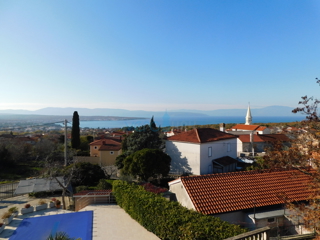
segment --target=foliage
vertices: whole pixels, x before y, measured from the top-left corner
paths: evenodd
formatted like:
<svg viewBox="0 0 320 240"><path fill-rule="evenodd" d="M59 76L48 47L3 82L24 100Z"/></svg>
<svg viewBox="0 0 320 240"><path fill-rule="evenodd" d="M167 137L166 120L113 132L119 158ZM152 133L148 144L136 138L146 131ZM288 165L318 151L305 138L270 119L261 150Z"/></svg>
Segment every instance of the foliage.
<svg viewBox="0 0 320 240"><path fill-rule="evenodd" d="M157 194L163 193L168 191L168 189L158 187L150 183L142 183L144 184L140 184L146 191L151 192Z"/></svg>
<svg viewBox="0 0 320 240"><path fill-rule="evenodd" d="M12 207L8 209L8 212L13 213L18 212L18 208L16 207Z"/></svg>
<svg viewBox="0 0 320 240"><path fill-rule="evenodd" d="M212 216L207 216L192 210L189 210L178 203L168 201L159 195L145 191L143 187L135 184L117 180L113 185L113 192L117 200L118 205L122 207L131 217L137 221L144 227L155 234L161 239L173 240L188 239L223 239L240 234L247 231L245 229L241 229L239 226L230 224Z"/></svg>
<svg viewBox="0 0 320 240"><path fill-rule="evenodd" d="M39 191L41 192L34 192L28 193L29 197L33 197L37 198L42 197L46 197L49 193L50 195L50 193L43 191Z"/></svg>
<svg viewBox="0 0 320 240"><path fill-rule="evenodd" d="M147 181L151 177L157 174L165 176L169 173L170 169L171 157L159 149L151 149L145 148L134 153L125 158L123 162L123 166L122 173L129 175L135 176L139 176L142 180Z"/></svg>
<svg viewBox="0 0 320 240"><path fill-rule="evenodd" d="M148 125L146 125L139 127L135 128L134 132L124 138L122 142L122 149L123 153L119 156L118 156L116 160L116 164L119 169L123 168L123 164L122 161L128 156L136 152L145 148L156 149L163 149L164 146L164 142L162 138L161 138L159 134L160 132L158 128L152 128Z"/></svg>
<svg viewBox="0 0 320 240"><path fill-rule="evenodd" d="M112 189L112 184L111 184L105 179L100 179L100 180L96 188L97 190Z"/></svg>
<svg viewBox="0 0 320 240"><path fill-rule="evenodd" d="M4 219L11 217L12 213L8 212L7 212L3 213L3 214L1 218Z"/></svg>
<svg viewBox="0 0 320 240"><path fill-rule="evenodd" d="M88 188L88 186L84 186L83 185L75 187L75 193L78 193L84 190L87 190Z"/></svg>
<svg viewBox="0 0 320 240"><path fill-rule="evenodd" d="M38 201L38 205L42 205L48 203L43 199L41 199Z"/></svg>
<svg viewBox="0 0 320 240"><path fill-rule="evenodd" d="M271 167L265 163L267 162L265 162L263 157L259 156L257 157L255 157L255 161L252 165L251 163L247 168L246 166L246 170L250 171L251 170L267 169Z"/></svg>
<svg viewBox="0 0 320 240"><path fill-rule="evenodd" d="M63 232L58 232L54 235L50 234L50 236L45 240L80 240L80 238L77 238L77 239L69 237L67 233Z"/></svg>
<svg viewBox="0 0 320 240"><path fill-rule="evenodd" d="M151 130L156 131L157 131L157 129L156 125L154 121L154 118L153 115L150 121L150 125L149 125L151 129Z"/></svg>
<svg viewBox="0 0 320 240"><path fill-rule="evenodd" d="M274 145L272 150L271 148L264 157L264 162L273 168L292 169L296 169L310 177L311 181L309 188L313 190L313 194L307 199L307 204L303 203L291 204L293 203L288 202L287 206L295 211L297 215L301 215L301 219L303 219L306 226L311 226L311 230L313 227L319 236L320 234L320 221L319 223L320 215L319 201L320 191L320 137L319 133L320 127L320 122L318 110L319 100L312 97L303 96L301 101L298 104L303 106L295 108L292 112L295 113L301 113L306 114L306 119L300 123L304 131L298 134L292 142L291 147L285 149L279 144ZM316 79L318 84L320 84L320 80ZM309 171L311 167L313 171Z"/></svg>
<svg viewBox="0 0 320 240"><path fill-rule="evenodd" d="M71 144L72 148L77 149L80 147L80 129L79 116L77 111L74 111L73 115L72 124L71 140Z"/></svg>
<svg viewBox="0 0 320 240"><path fill-rule="evenodd" d="M175 180L177 178L167 177L163 177L165 178L158 179L154 179L151 181L149 182L156 186L163 188L165 188L169 189L169 188L168 182Z"/></svg>
<svg viewBox="0 0 320 240"><path fill-rule="evenodd" d="M75 166L77 170L74 174L73 178L72 179L73 186L78 186L82 185L91 186L96 186L98 183L100 179L104 179L105 175L103 171L99 165L86 162L77 162L79 163L75 163ZM70 165L65 169L67 170L73 167L74 165L74 164Z"/></svg>

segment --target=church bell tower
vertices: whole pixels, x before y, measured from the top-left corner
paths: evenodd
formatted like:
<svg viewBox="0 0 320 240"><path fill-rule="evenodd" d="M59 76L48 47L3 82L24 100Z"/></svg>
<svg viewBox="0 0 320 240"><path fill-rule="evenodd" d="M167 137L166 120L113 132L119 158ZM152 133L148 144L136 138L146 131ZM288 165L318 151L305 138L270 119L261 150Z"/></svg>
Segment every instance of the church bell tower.
<svg viewBox="0 0 320 240"><path fill-rule="evenodd" d="M248 106L246 117L246 121L245 125L251 125L252 123L252 119L250 107L250 103Z"/></svg>

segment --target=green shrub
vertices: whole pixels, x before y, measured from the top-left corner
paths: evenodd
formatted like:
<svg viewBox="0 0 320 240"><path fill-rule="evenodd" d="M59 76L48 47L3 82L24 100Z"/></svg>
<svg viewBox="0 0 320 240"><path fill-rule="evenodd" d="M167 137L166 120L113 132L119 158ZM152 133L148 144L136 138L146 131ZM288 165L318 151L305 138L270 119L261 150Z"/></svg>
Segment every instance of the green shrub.
<svg viewBox="0 0 320 240"><path fill-rule="evenodd" d="M75 192L78 193L84 190L87 190L88 188L88 186L84 186L80 185L82 186L78 186L75 188Z"/></svg>
<svg viewBox="0 0 320 240"><path fill-rule="evenodd" d="M12 207L10 208L9 208L8 212L13 213L18 212L18 208L16 207Z"/></svg>
<svg viewBox="0 0 320 240"><path fill-rule="evenodd" d="M197 240L208 239L223 239L237 235L247 231L238 226L223 221L218 218L211 216L207 216L201 213L182 207L178 202L168 202L165 198L150 192L145 191L142 186L117 180L113 182L113 192L116 198L118 205L122 207L131 217L137 221L148 230L152 232L162 239L171 240L182 240L193 239Z"/></svg>
<svg viewBox="0 0 320 240"><path fill-rule="evenodd" d="M78 238L77 239L69 237L67 233L63 232L58 232L54 235L50 234L49 238L48 236L46 240L80 240L82 239Z"/></svg>
<svg viewBox="0 0 320 240"><path fill-rule="evenodd" d="M96 188L97 190L112 189L112 184L111 184L105 179L100 179L100 180Z"/></svg>
<svg viewBox="0 0 320 240"><path fill-rule="evenodd" d="M50 193L43 191L41 192L33 192L28 194L30 198L31 197L36 197L34 198L44 197L48 196Z"/></svg>
<svg viewBox="0 0 320 240"><path fill-rule="evenodd" d="M79 162L74 164L76 164L76 166L77 170L72 179L72 185L75 186L85 185L88 186L95 186L98 184L99 180L105 178L105 176L104 172L98 164L93 164L86 162ZM72 165L68 165L70 166L66 167L66 171L70 168L75 167Z"/></svg>

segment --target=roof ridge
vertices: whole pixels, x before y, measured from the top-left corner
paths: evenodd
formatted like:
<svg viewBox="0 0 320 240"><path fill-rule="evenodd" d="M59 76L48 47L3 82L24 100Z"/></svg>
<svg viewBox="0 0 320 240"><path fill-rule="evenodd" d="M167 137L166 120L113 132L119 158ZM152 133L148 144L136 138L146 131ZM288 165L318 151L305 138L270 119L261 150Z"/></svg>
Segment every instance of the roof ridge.
<svg viewBox="0 0 320 240"><path fill-rule="evenodd" d="M253 170L245 171L247 170L241 171L232 172L220 173L209 174L199 175L187 176L183 176L179 177L182 179L193 178L198 178L213 177L217 177L223 175L227 176L234 175L234 176L241 175L245 175L263 173L267 173L282 172L284 171L289 172L293 172L297 170L298 169L282 169L278 168L280 169L263 169Z"/></svg>
<svg viewBox="0 0 320 240"><path fill-rule="evenodd" d="M198 132L198 128L195 128L196 135L199 142L200 144L201 142L201 140Z"/></svg>

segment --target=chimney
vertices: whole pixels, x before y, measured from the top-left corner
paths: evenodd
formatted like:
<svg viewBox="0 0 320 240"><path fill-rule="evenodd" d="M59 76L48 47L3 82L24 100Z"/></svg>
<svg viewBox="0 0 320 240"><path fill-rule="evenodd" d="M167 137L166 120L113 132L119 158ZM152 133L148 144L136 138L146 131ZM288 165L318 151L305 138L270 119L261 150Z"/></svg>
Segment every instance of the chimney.
<svg viewBox="0 0 320 240"><path fill-rule="evenodd" d="M225 123L220 123L220 130L221 132L225 132Z"/></svg>

